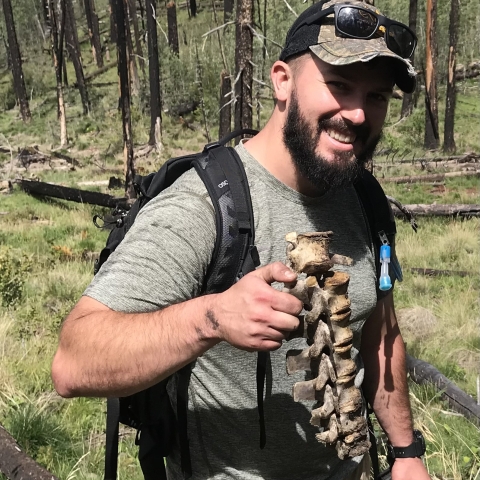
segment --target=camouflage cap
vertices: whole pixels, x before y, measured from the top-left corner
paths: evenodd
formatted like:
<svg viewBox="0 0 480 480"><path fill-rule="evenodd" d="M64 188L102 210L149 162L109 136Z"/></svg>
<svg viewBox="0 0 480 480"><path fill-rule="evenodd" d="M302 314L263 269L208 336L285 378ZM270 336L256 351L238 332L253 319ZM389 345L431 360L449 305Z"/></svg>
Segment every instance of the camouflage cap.
<svg viewBox="0 0 480 480"><path fill-rule="evenodd" d="M381 14L378 9L361 1L353 0L323 0L306 9L295 21L287 34L285 45L278 59L284 61L293 56L310 50L323 61L332 65L346 65L358 62L368 62L376 58L385 57L393 59L395 84L404 92L411 93L415 90L416 82L415 77L416 73L410 61L397 55L388 48L383 37L376 37L369 39L359 39L345 38L337 35L335 27L334 14L329 15L321 20L321 25L318 22L297 27L304 22L307 18L316 14L320 11L337 4L357 5L370 10L375 13Z"/></svg>

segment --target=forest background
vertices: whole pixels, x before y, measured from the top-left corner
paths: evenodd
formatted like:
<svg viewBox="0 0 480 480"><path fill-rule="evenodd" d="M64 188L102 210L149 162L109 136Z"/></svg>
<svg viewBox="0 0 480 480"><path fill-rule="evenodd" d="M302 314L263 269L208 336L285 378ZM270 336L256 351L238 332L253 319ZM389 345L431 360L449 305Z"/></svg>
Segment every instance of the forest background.
<svg viewBox="0 0 480 480"><path fill-rule="evenodd" d="M58 81L48 19L44 6L61 4L31 0L15 0L12 6L31 118L23 123L10 66L12 61L3 15L0 23L0 181L7 182L0 201L0 421L30 456L61 479L102 478L104 449L105 401L98 399L61 400L53 389L49 371L60 324L92 277L93 261L106 239L107 231L94 228L92 216L108 212L100 207L29 195L12 185L20 177L124 196L125 133L119 91L115 42L111 39L109 1L95 0L100 36L100 48L91 41L86 15L90 1L72 1L88 95L88 109L74 84L77 80L71 56L67 51L62 83L66 130L62 132L58 116ZM219 136L220 112L220 78L235 82L235 13L224 18L224 2L179 2L176 7L178 54L167 19L173 3L157 2L156 18L161 106L161 135L152 135L150 115L152 102L144 0L136 2L130 26L136 73L130 68L132 162L137 173L153 172L170 157L200 150L206 142ZM399 320L410 354L430 363L471 396L476 397L480 358L479 310L478 303L480 260L478 238L478 217L420 217L418 234L406 223L398 221L398 253L405 272L405 280L394 289ZM420 42L414 59L420 85L412 100L412 111L402 114L402 96L392 99L384 134L375 156L374 171L388 194L407 204L478 204L478 175L445 178L441 183L389 183L386 178L448 172L450 167L434 160L443 156L451 8L451 0L437 0L434 32L437 45L438 133L435 146L427 145L424 72L428 62L426 24L428 2L417 2L417 32ZM435 388L410 384L416 425L425 432L427 443L426 461L433 479L480 479L479 427L450 408ZM448 147L450 155L472 154L477 160L480 149L480 92L475 67L480 60L480 6L478 0L461 0L459 14L454 147ZM298 0L256 0L254 4L252 127L261 128L271 111L272 97L268 82L269 67L277 58L289 24L311 3ZM141 479L132 431L121 430L119 477L126 479ZM384 14L409 24L408 0L376 0L376 5ZM429 278L413 270L431 268L451 273ZM228 118L234 125L235 104ZM121 182L109 182L112 175ZM454 272L469 272L465 277Z"/></svg>

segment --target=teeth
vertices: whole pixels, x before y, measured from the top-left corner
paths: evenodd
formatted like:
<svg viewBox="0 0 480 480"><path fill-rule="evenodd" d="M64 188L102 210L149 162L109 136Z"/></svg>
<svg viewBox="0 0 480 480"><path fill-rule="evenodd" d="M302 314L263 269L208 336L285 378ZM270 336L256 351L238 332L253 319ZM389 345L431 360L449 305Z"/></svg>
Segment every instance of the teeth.
<svg viewBox="0 0 480 480"><path fill-rule="evenodd" d="M327 130L326 133L332 138L340 142L345 143L352 143L355 141L356 137L355 135L346 135L338 132L334 130Z"/></svg>

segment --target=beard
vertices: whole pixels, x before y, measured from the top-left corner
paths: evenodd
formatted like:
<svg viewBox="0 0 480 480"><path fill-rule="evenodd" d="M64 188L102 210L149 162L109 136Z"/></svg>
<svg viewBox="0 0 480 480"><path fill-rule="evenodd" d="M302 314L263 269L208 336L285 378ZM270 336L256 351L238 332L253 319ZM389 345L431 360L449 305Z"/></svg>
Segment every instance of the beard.
<svg viewBox="0 0 480 480"><path fill-rule="evenodd" d="M310 125L300 110L295 92L293 92L290 105L287 114L286 122L283 128L283 141L292 158L295 166L302 176L308 179L315 188L322 192L329 190L342 188L353 183L361 176L366 164L372 157L375 149L382 135L371 138L370 129L366 126L349 126L342 120L328 118L320 119L316 127ZM356 139L361 140L364 146L362 153L357 156L353 153L344 151L336 153L334 160L330 161L316 152L321 133L329 129L334 129L338 131L347 131L356 135Z"/></svg>

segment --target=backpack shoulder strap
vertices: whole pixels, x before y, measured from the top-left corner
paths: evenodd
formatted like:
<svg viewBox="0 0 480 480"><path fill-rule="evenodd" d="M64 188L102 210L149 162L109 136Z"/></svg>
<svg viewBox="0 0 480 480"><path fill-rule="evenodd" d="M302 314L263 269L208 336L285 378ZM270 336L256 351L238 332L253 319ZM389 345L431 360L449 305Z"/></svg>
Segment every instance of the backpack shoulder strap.
<svg viewBox="0 0 480 480"><path fill-rule="evenodd" d="M368 170L364 170L362 176L356 181L354 185L356 192L361 204L367 221L368 229L374 251L372 253L375 260L377 280L377 298L381 298L386 295L389 291L381 291L378 287L378 280L380 277L380 248L382 245L389 244L391 248L391 259L389 273L393 284L395 280L402 281L403 277L400 265L396 256L395 249L396 224L390 204L381 186L378 181Z"/></svg>

